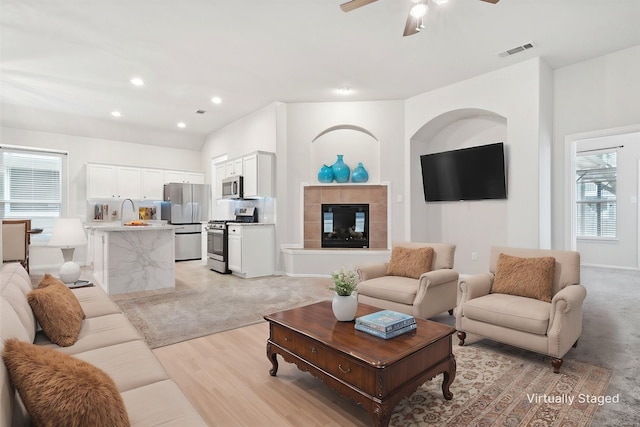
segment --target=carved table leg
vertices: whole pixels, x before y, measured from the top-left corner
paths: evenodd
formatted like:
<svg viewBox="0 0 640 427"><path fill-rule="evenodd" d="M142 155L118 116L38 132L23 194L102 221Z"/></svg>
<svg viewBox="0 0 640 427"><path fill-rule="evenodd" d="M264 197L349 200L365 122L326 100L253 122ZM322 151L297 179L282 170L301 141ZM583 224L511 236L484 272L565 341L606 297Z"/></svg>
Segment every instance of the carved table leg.
<svg viewBox="0 0 640 427"><path fill-rule="evenodd" d="M372 414L373 425L376 427L387 427L390 421L391 415L391 411L386 405L382 404L375 404L374 410Z"/></svg>
<svg viewBox="0 0 640 427"><path fill-rule="evenodd" d="M451 355L450 360L449 369L443 373L444 375L442 387L443 395L446 400L451 400L454 394L448 389L453 382L455 378L456 374L456 365L455 356Z"/></svg>
<svg viewBox="0 0 640 427"><path fill-rule="evenodd" d="M271 361L272 367L269 372L271 376L276 376L278 368L277 353L273 351L272 352L271 343L267 341L267 345L266 350L268 359Z"/></svg>
<svg viewBox="0 0 640 427"><path fill-rule="evenodd" d="M462 346L464 345L464 341L466 338L466 333L458 330L457 335L459 339L460 340L459 345Z"/></svg>

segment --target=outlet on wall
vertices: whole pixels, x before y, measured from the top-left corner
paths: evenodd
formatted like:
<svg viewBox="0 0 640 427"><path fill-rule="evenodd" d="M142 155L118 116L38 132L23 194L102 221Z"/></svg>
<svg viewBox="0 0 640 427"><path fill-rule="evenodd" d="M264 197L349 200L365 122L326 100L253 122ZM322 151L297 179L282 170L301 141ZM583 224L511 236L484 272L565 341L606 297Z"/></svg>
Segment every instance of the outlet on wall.
<svg viewBox="0 0 640 427"><path fill-rule="evenodd" d="M472 261L476 261L478 260L478 256L477 252L472 252L471 255L471 259Z"/></svg>

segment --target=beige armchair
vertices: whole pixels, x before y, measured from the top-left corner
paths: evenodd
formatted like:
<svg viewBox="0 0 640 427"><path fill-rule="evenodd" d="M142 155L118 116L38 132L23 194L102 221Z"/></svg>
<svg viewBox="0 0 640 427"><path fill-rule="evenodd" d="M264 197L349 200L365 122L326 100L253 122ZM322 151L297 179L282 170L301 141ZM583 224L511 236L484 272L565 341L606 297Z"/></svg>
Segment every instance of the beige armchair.
<svg viewBox="0 0 640 427"><path fill-rule="evenodd" d="M451 315L456 304L457 293L458 273L453 270L455 245L439 243L426 243L408 242L395 244L394 248L399 247L413 249L429 247L433 248L433 255L431 265L428 271L415 278L396 275L387 275L389 262L358 267L356 270L358 278L358 301L365 304L409 314L417 318L426 319L448 310Z"/></svg>
<svg viewBox="0 0 640 427"><path fill-rule="evenodd" d="M578 252L570 251L513 248L507 247L491 247L489 273L462 278L459 285L460 300L456 310L456 327L460 341L460 345L464 345L467 333L481 336L489 339L550 356L555 373L559 372L564 356L572 346L576 346L582 330L582 307L587 291L580 283L580 256ZM552 257L556 260L550 262L551 269L547 276L550 282L549 302L536 298L504 293L504 289L493 289L496 270L499 265L500 254L527 259L524 263L529 263L528 271L533 261L529 258ZM517 281L523 283L528 281L522 279L522 264L513 264L520 266L520 272L512 275L504 274L510 267L506 264L501 264L500 282ZM533 287L528 285L521 288L527 291ZM515 276L520 276L520 280L514 280Z"/></svg>

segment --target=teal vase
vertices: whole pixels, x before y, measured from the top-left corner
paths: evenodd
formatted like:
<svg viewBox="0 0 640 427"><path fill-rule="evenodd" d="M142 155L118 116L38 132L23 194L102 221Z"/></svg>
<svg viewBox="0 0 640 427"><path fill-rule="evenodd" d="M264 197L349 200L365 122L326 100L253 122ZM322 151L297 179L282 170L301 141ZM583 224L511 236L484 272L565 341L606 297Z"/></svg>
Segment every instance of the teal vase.
<svg viewBox="0 0 640 427"><path fill-rule="evenodd" d="M349 181L350 174L351 172L349 166L343 161L343 157L342 153L337 155L337 160L331 167L334 175L334 179L339 183L344 183Z"/></svg>
<svg viewBox="0 0 640 427"><path fill-rule="evenodd" d="M357 167L353 170L352 174L352 178L351 178L353 182L361 183L369 181L368 180L368 173L361 162L359 162Z"/></svg>
<svg viewBox="0 0 640 427"><path fill-rule="evenodd" d="M329 183L333 182L334 178L334 175L333 170L331 166L323 165L320 169L318 173L318 181L322 183Z"/></svg>

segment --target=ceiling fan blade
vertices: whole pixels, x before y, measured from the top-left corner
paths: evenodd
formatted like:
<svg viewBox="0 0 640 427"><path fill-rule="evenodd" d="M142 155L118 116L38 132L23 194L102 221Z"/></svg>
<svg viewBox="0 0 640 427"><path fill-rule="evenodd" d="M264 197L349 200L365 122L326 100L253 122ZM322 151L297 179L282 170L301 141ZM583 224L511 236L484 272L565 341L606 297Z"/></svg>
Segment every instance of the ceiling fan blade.
<svg viewBox="0 0 640 427"><path fill-rule="evenodd" d="M480 0L488 3L495 4L497 3L501 0Z"/></svg>
<svg viewBox="0 0 640 427"><path fill-rule="evenodd" d="M341 4L340 7L344 12L348 12L377 1L378 0L351 0L351 1Z"/></svg>
<svg viewBox="0 0 640 427"><path fill-rule="evenodd" d="M413 17L410 13L406 22L405 27L403 34L404 37L416 34L419 32L418 25L418 18Z"/></svg>

